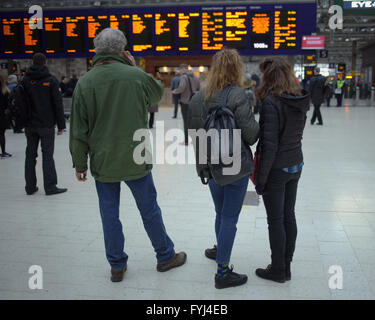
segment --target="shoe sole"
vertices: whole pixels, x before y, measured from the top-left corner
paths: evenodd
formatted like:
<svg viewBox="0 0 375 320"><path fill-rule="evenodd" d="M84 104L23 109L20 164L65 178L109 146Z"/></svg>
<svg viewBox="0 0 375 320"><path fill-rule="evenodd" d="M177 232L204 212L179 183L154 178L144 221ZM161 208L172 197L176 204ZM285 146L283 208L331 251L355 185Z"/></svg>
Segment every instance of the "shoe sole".
<svg viewBox="0 0 375 320"><path fill-rule="evenodd" d="M46 192L46 196L49 196L61 194L67 192L67 189L66 191L54 193L49 193L47 194Z"/></svg>
<svg viewBox="0 0 375 320"><path fill-rule="evenodd" d="M256 274L257 276L258 277L264 280L272 281L280 283L284 283L288 280L285 279L281 280L274 279L264 278Z"/></svg>
<svg viewBox="0 0 375 320"><path fill-rule="evenodd" d="M179 267L185 264L187 259L187 255L185 253L183 261L182 260L179 264L175 265L172 266L165 269L161 268L160 269L158 265L157 267L157 271L160 272L165 272L177 267Z"/></svg>
<svg viewBox="0 0 375 320"><path fill-rule="evenodd" d="M222 289L234 287L240 286L246 284L248 280L248 278L245 278L247 279L242 282L236 284L228 285L220 285L216 283L215 284L215 288L218 289Z"/></svg>

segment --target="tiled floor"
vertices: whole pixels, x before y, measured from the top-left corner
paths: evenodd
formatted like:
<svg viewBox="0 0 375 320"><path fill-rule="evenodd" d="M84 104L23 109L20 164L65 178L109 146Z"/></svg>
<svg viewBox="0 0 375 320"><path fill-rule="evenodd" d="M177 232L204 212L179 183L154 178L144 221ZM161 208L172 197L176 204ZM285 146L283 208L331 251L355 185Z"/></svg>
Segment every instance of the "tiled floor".
<svg viewBox="0 0 375 320"><path fill-rule="evenodd" d="M153 172L166 227L178 250L186 250L188 257L186 265L166 273L157 273L154 253L129 190L123 185L121 199L121 215L126 237L126 250L129 255L128 271L123 282L114 284L109 281L109 267L105 259L103 239L94 182L91 177L85 184L75 181L68 146L68 134L56 138L55 158L59 179L59 186L69 188L68 193L48 198L43 193L41 162L38 163L39 192L31 197L25 195L23 167L25 143L24 136L7 132L7 147L13 158L0 161L0 299L375 299L375 108L364 107L323 108L324 126L311 126L308 121L303 141L305 165L300 184L296 210L299 230L295 259L292 266L293 280L284 284L273 283L257 278L254 273L255 268L266 266L270 261L266 217L262 199L258 207L246 207L241 214L231 262L235 265L235 271L248 274L248 283L241 287L222 290L214 289L215 263L204 257L204 249L214 244L214 210L208 189L197 178L194 165L156 165ZM29 290L28 283L31 276L28 272L30 265L40 265L43 270L43 290ZM343 273L343 289L330 289L329 284L329 268L333 265L341 266ZM167 128L181 127L181 120L171 120L171 109L161 109L155 119L164 120ZM255 190L250 183L249 191Z"/></svg>

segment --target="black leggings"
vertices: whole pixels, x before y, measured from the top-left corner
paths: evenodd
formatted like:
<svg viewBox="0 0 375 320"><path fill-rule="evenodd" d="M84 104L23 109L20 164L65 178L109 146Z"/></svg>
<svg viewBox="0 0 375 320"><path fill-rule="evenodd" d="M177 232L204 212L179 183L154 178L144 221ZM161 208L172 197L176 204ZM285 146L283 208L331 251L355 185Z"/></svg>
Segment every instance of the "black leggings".
<svg viewBox="0 0 375 320"><path fill-rule="evenodd" d="M297 226L295 216L295 206L298 183L301 173L287 173L279 169L272 169L269 175L263 199L267 214L267 218L269 233L269 238L271 249L272 266L280 271L285 269L285 264L291 262L293 257L297 235Z"/></svg>
<svg viewBox="0 0 375 320"><path fill-rule="evenodd" d="M7 129L0 128L0 145L2 153L3 153L7 152L5 150L6 141L5 140L5 130Z"/></svg>

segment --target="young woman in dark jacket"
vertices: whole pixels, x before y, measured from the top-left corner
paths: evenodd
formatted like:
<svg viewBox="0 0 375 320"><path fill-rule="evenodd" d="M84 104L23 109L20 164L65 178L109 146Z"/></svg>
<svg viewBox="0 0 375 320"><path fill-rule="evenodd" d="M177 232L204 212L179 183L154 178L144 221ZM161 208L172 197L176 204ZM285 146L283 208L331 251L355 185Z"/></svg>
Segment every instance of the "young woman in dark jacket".
<svg viewBox="0 0 375 320"><path fill-rule="evenodd" d="M224 49L215 54L208 78L207 87L195 94L189 105L189 115L188 128L198 130L203 128L209 111L219 106L221 94L225 88L231 87L227 99L226 105L232 111L243 140L246 145L254 145L258 138L259 126L254 117L247 95L241 87L243 74L243 63L237 51L233 49ZM215 287L219 289L241 285L247 282L247 275L234 273L229 267L231 253L236 233L236 226L243 203L249 181L250 172L245 176L223 186L218 185L211 177L207 164L199 164L200 152L197 141L193 138L193 144L195 149L197 161L197 172L200 177L209 178L209 186L215 206L216 215L215 228L217 247L206 249L205 256L216 261L218 266L215 278Z"/></svg>
<svg viewBox="0 0 375 320"><path fill-rule="evenodd" d="M294 252L297 233L297 227L295 217L295 206L298 182L301 175L303 163L302 143L301 143L306 120L306 114L309 109L309 95L307 91L303 90L297 82L291 66L284 59L277 57L271 57L263 60L259 66L262 73L262 82L256 93L262 104L260 111L260 136L257 151L259 165L256 177L256 189L258 194L262 195L267 214L267 218L271 251L271 264L265 269L257 269L256 274L262 278L279 282L291 279L290 266Z"/></svg>
<svg viewBox="0 0 375 320"><path fill-rule="evenodd" d="M5 82L4 78L0 75L0 143L1 151L0 158L4 158L11 157L11 154L7 153L5 149L6 143L5 136L5 132L10 126L10 121L8 105L9 94L9 90Z"/></svg>

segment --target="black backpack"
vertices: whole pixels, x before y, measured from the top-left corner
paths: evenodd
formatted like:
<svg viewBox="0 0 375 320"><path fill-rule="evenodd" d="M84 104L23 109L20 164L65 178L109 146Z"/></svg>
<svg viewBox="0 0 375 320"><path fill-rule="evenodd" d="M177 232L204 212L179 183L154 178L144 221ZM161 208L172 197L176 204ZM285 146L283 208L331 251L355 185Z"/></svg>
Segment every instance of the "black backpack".
<svg viewBox="0 0 375 320"><path fill-rule="evenodd" d="M216 133L211 138L210 134L207 139L207 163L209 168L210 176L218 185L223 186L234 182L245 176L250 176L254 168L252 153L249 146L245 145L242 138L237 136L240 140L241 146L240 144L241 151L240 152L241 160L239 172L235 174L226 174L225 171L231 169L235 162L228 163L229 159L235 156L235 149L234 142L235 134L234 130L238 128L233 112L227 107L227 98L232 86L223 89L220 98L220 102L218 106L210 110L205 122L204 128L207 133L211 130L212 133ZM201 178L203 185L208 183L202 174Z"/></svg>
<svg viewBox="0 0 375 320"><path fill-rule="evenodd" d="M26 91L22 82L20 81L17 86L13 88L9 97L9 105L12 117L15 118L21 127L25 127L31 116L31 104L30 99Z"/></svg>

